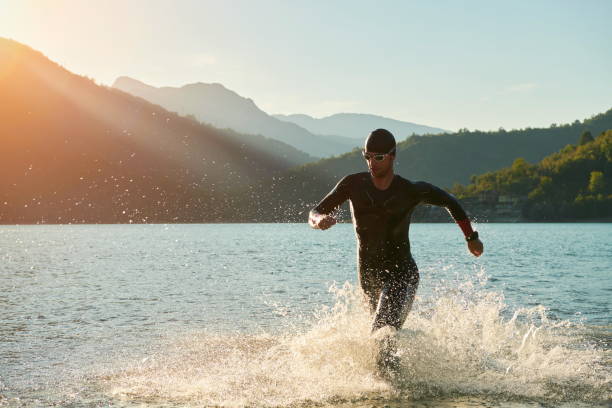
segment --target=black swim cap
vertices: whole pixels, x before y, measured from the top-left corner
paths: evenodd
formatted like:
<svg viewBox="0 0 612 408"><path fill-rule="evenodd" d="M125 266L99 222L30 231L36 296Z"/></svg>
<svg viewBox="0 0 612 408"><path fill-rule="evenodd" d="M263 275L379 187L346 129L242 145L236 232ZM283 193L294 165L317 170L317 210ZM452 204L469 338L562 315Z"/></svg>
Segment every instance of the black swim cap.
<svg viewBox="0 0 612 408"><path fill-rule="evenodd" d="M394 136L388 130L384 129L377 129L372 131L366 140L365 145L365 150L369 152L382 153L388 153L395 148L396 144Z"/></svg>

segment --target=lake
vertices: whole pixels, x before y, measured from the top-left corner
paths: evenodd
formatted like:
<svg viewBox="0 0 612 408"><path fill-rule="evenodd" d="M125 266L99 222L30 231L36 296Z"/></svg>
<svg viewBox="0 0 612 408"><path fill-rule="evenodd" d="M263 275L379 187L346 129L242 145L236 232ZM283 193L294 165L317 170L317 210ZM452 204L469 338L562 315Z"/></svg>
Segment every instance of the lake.
<svg viewBox="0 0 612 408"><path fill-rule="evenodd" d="M355 237L351 224L340 224L327 231L313 231L305 224L58 225L0 226L0 406L139 406L190 406L483 407L606 406L612 395L612 224L478 224L486 254L477 259L469 254L458 226L450 224L412 224L410 234L413 254L422 277L413 309L399 335L400 377L391 383L377 376L369 318L357 286Z"/></svg>

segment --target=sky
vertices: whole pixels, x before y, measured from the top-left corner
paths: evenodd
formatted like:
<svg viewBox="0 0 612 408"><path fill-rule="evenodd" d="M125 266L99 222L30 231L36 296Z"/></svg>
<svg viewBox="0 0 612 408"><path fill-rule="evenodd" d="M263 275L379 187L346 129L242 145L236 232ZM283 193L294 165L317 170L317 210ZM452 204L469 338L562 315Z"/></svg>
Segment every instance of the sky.
<svg viewBox="0 0 612 408"><path fill-rule="evenodd" d="M463 1L348 1L234 0L230 1L150 0L0 0L0 36L27 44L73 72L95 79L99 84L111 85L118 76L126 75L155 86L181 86L193 82L218 83L252 100L266 113L300 113L321 117L342 112L370 113L450 130L462 128L486 130L542 127L581 120L612 108L612 0L569 1L565 0Z"/></svg>

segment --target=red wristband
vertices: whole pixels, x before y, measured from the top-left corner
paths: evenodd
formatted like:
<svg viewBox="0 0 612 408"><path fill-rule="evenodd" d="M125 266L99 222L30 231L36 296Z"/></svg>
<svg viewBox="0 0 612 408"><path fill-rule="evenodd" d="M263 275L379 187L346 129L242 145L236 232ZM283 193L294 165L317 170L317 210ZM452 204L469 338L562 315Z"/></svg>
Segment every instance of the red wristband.
<svg viewBox="0 0 612 408"><path fill-rule="evenodd" d="M463 233L466 238L471 234L473 233L473 230L470 221L466 217L466 219L458 221L456 221Z"/></svg>

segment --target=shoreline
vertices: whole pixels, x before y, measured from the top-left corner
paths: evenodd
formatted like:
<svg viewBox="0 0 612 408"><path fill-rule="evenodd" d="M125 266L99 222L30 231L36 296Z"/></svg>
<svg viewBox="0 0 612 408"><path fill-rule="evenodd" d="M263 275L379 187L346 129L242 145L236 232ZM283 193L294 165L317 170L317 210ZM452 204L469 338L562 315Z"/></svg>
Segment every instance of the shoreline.
<svg viewBox="0 0 612 408"><path fill-rule="evenodd" d="M226 224L307 224L307 221L301 222L290 221L282 222L237 221L207 221L205 222L152 222L148 223L138 222L129 223L111 222L85 222L63 223L50 223L45 222L37 223L0 223L0 226L14 226L73 225L204 225L209 224L213 225ZM523 220L509 219L481 220L472 217L471 221L480 224L594 224L599 223L603 224L612 223L612 219L567 220ZM411 224L454 224L452 220L447 221L435 220L419 220L417 221L412 221ZM338 224L352 224L351 221L338 220Z"/></svg>

